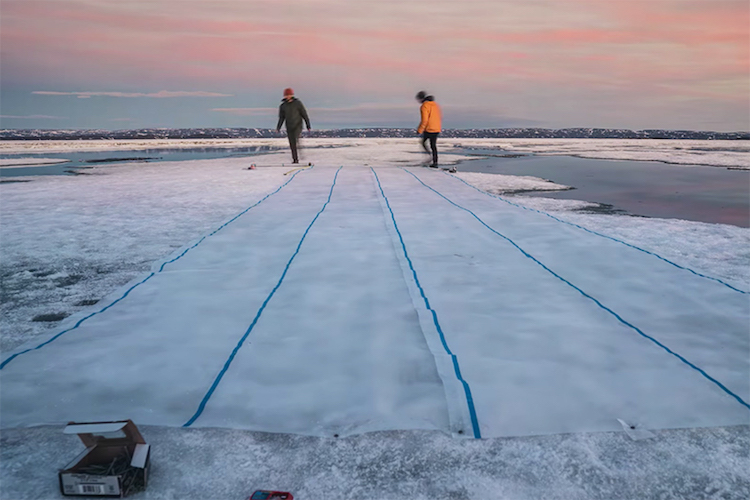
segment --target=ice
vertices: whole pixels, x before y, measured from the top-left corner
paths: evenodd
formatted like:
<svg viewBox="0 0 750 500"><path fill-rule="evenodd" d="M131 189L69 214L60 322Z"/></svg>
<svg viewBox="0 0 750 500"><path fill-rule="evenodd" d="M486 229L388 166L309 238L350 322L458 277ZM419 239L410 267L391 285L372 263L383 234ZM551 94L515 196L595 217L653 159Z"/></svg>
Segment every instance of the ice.
<svg viewBox="0 0 750 500"><path fill-rule="evenodd" d="M484 191L496 194L508 194L529 191L554 191L571 189L570 187L532 176L520 176L467 172L456 172L456 176Z"/></svg>
<svg viewBox="0 0 750 500"><path fill-rule="evenodd" d="M461 368L464 376L477 382L472 388L484 436L508 431L517 416L518 432L534 434L550 432L550 426L560 425L558 432L574 430L565 426L574 421L579 426L590 416L616 411L612 403L630 401L618 411L640 415L648 426L678 426L661 420L675 410L686 425L701 412L677 400L697 389L664 386L664 394L657 396L660 384L670 384L683 378L668 373L685 369L682 365L668 366L651 357L653 346L627 324L612 325L613 315L604 311L602 304L710 371L726 373L720 377L747 401L750 346L746 326L750 311L747 296L716 282L710 285L643 252L560 223L538 213L518 214L518 209L483 195L446 175L419 172L415 174L448 198L471 208L473 214L452 209L446 199L423 197L416 179L404 180L402 171L386 171L381 176L399 186L390 203L406 219L402 224L413 263L424 271L423 283L446 331L462 332L455 337L456 351L468 354L467 366ZM474 218L474 213L521 248L491 233ZM637 407L642 400L663 402L666 406L650 410ZM580 392L568 395L562 386L578 378ZM593 368L602 377L614 377L610 380L593 382L586 373ZM737 404L736 418L746 422L748 408ZM711 331L716 350L706 345L705 331ZM608 406L599 410L581 410L586 403ZM594 296L598 302L583 300L582 291ZM540 422L533 422L533 407L542 415ZM638 363L630 367L622 352L632 353L627 358ZM554 379L559 369L567 379ZM532 256L545 266L530 263ZM422 211L428 203L436 210ZM602 383L603 394L593 387ZM606 393L615 397L608 404ZM482 414L492 415L482 423ZM539 385L530 381L539 376ZM592 389L590 401L585 394Z"/></svg>
<svg viewBox="0 0 750 500"><path fill-rule="evenodd" d="M42 166L60 163L65 163L70 161L66 159L48 158L13 158L9 159L0 159L0 168L20 167L21 166L25 167Z"/></svg>
<svg viewBox="0 0 750 500"><path fill-rule="evenodd" d="M750 169L750 140L699 140L591 139L495 139L441 138L438 143L440 150L446 152L452 146L503 150L508 152L574 156L590 158L647 161L655 161L686 165L704 165ZM0 141L0 154L44 153L62 153L70 151L107 151L157 149L161 148L182 149L207 147L216 148L233 148L259 146L284 149L288 146L286 139L183 139L49 141ZM306 138L303 133L303 145L318 148L335 148L326 158L345 158L352 150L357 159L383 164L394 161L408 161L408 157L420 152L413 147L417 139L335 138ZM339 148L352 148L348 153ZM315 158L319 161L323 158L316 153Z"/></svg>
<svg viewBox="0 0 750 500"><path fill-rule="evenodd" d="M164 149L225 148L265 147L275 149L283 149L284 153L277 153L263 157L269 162L291 163L287 138L276 139L233 139L177 140L173 139L125 140L120 141L100 140L65 141L0 141L0 154L59 153L74 151L110 151ZM318 163L330 161L339 165L352 166L398 164L418 164L427 160L419 148L415 148L417 137L413 139L383 139L367 138L357 139L345 138L335 139L308 138L303 134L301 141L302 148L301 159L302 163L307 162L305 148L316 148L308 154ZM447 164L457 161L472 158L464 154L441 154L441 161ZM442 148L449 149L447 139Z"/></svg>
<svg viewBox="0 0 750 500"><path fill-rule="evenodd" d="M3 359L39 344L121 298L119 302L43 347L16 357L2 369L2 450L0 494L4 498L57 498L55 472L78 450L57 425L25 429L20 427L133 416L154 448L154 476L144 498L240 498L263 486L289 489L299 498L389 498L405 492L415 498L743 498L749 494L748 410L715 382L748 401L748 296L617 242L485 194L444 173L411 167L423 159L414 141L351 141L347 147L307 149L303 158L316 166L291 175L287 152L249 158L101 166L79 177L26 177L33 182L0 185L0 236L3 258ZM578 213L578 202L512 197L512 201L616 238L748 291L748 230L723 225ZM466 433L467 402L411 273L389 213L389 205L429 303L470 387L484 440L452 439ZM709 375L712 380L630 327L536 263L471 215L422 185L414 176L484 221L564 278ZM256 315L258 320L190 430L178 428L189 420ZM516 191L518 179L463 178L491 192ZM50 331L30 318L55 311L72 315ZM618 420L655 433L654 439L632 442ZM205 240L200 239L262 199L266 199ZM73 306L85 299L101 299L94 306Z"/></svg>
<svg viewBox="0 0 750 500"><path fill-rule="evenodd" d="M567 188L551 182L533 177L464 172L458 172L455 176L473 186L510 204L545 213L569 224L582 226L591 231L635 245L696 270L702 270L711 275L746 289L750 283L750 230L732 225L712 224L686 220L631 217L615 217L593 213L597 208L597 204L576 200L555 199L524 196L506 196L514 193L526 191L526 187L540 191Z"/></svg>
<svg viewBox="0 0 750 500"><path fill-rule="evenodd" d="M279 489L293 492L295 500L345 499L378 500L406 498L416 500L613 500L715 500L744 500L750 496L749 426L655 431L656 438L633 442L624 432L586 433L499 439L459 440L437 431L395 431L370 433L339 439L210 428L190 429L140 425L139 430L152 448L152 467L146 492L131 497L135 500L244 500L256 489ZM63 435L61 425L22 429L3 429L0 443L0 497L14 500L61 499L56 472L84 448L76 436Z"/></svg>
<svg viewBox="0 0 750 500"><path fill-rule="evenodd" d="M155 273L101 304L99 312L82 323L75 317L63 322L59 338L10 359L2 371L3 425L123 418L124 412L144 424L218 426L325 436L413 428L447 430L459 434L490 437L615 430L618 418L641 421L648 429L743 424L750 414L750 345L746 328L750 313L747 294L669 264L649 254L486 195L448 175L430 170L319 167L296 172L282 189L175 260L153 267ZM26 397L33 391L47 402L41 407Z"/></svg>
<svg viewBox="0 0 750 500"><path fill-rule="evenodd" d="M153 262L216 227L250 205L254 201L288 178L283 168L243 170L249 163L244 158L210 161L150 163L100 167L88 170L93 175L25 177L33 182L3 184L0 188L0 240L2 244L2 349L6 351L49 328L49 323L30 320L42 314L71 314L85 307L74 305L86 301L96 301L150 268Z"/></svg>
<svg viewBox="0 0 750 500"><path fill-rule="evenodd" d="M742 140L733 141L721 140L662 140L592 139L451 139L451 143L467 147L498 149L521 153L532 153L540 155L562 155L586 158L645 161L655 161L686 165L704 165L750 169L750 141Z"/></svg>

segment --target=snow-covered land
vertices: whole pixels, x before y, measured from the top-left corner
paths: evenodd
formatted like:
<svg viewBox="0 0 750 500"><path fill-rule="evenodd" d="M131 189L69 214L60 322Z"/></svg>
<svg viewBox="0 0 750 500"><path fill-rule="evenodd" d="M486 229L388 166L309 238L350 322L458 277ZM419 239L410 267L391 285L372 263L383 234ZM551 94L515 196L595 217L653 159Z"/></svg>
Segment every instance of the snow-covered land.
<svg viewBox="0 0 750 500"><path fill-rule="evenodd" d="M565 189L541 179L469 173L448 174L412 167L424 160L412 140L309 140L302 161L316 164L312 170L292 171L286 151L250 158L98 166L76 177L38 176L0 185L0 242L2 282L2 431L1 498L58 498L55 472L81 448L74 437L60 434L62 421L133 416L154 448L151 486L136 498L244 498L256 488L290 489L297 498L426 499L747 498L750 494L750 412L709 380L643 338L561 282L568 279L715 376L747 402L747 346L748 292L750 285L750 230L726 225L581 213L582 202L495 195L540 188ZM474 392L482 440L460 439L473 426L458 384L410 273L413 265ZM260 320L225 379L190 429L180 428L257 310ZM608 411L653 432L654 438L633 442ZM553 277L491 231L498 231L561 275ZM23 352L72 327L76 328L36 351ZM55 143L55 151L104 146ZM255 140L232 144L283 146L283 141ZM670 151L656 148L654 160L671 161ZM712 152L717 167L727 152ZM443 154L445 164L464 157ZM398 256L403 244L412 261Z"/></svg>

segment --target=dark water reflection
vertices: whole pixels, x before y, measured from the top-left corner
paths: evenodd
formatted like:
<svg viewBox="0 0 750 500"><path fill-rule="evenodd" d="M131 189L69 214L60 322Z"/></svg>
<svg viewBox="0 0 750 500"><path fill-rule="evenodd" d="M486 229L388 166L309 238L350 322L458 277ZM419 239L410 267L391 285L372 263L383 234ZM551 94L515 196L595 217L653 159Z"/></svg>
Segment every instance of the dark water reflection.
<svg viewBox="0 0 750 500"><path fill-rule="evenodd" d="M460 171L467 171L541 177L576 189L558 192L539 192L527 195L561 199L575 199L608 205L634 215L663 218L676 218L704 222L729 224L742 227L750 227L750 171L735 170L719 167L674 165L654 162L601 160L559 156L535 156L528 155L515 158L494 157L489 159L462 162L458 167Z"/></svg>

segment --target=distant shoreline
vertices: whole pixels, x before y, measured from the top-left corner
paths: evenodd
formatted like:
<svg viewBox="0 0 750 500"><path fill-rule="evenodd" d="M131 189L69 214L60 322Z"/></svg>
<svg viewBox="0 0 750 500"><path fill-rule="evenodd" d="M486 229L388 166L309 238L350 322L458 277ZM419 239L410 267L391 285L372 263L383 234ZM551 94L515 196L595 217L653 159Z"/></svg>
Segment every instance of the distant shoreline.
<svg viewBox="0 0 750 500"><path fill-rule="evenodd" d="M750 132L724 132L652 129L636 131L626 129L582 128L548 129L544 128L484 128L480 129L444 129L440 138L449 138L566 139L658 139L691 140L750 140ZM75 130L21 129L0 129L0 140L115 140L138 139L256 139L285 137L285 133L277 133L275 129L261 128L203 128L169 129L146 128L127 130L103 130L97 129ZM344 129L314 130L305 133L305 137L316 138L411 138L416 135L414 128L348 128Z"/></svg>

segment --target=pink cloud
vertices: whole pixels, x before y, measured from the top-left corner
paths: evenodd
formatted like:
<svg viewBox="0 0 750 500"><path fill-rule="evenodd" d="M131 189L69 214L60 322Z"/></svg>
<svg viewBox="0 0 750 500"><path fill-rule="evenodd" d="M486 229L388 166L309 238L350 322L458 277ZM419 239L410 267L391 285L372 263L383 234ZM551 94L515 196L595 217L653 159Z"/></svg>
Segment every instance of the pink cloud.
<svg viewBox="0 0 750 500"><path fill-rule="evenodd" d="M158 88L204 88L226 95L301 84L324 95L363 94L391 98L413 88L430 85L453 92L457 99L470 94L509 99L532 92L586 96L593 92L619 92L622 97L647 91L653 97L696 96L735 102L746 102L750 64L747 2L715 0L675 1L544 0L536 2L433 2L429 17L414 3L306 2L213 2L198 0L187 2L143 2L54 0L34 1L3 1L2 38L3 63L12 78L37 85L65 81L65 88L112 88L146 94Z"/></svg>

